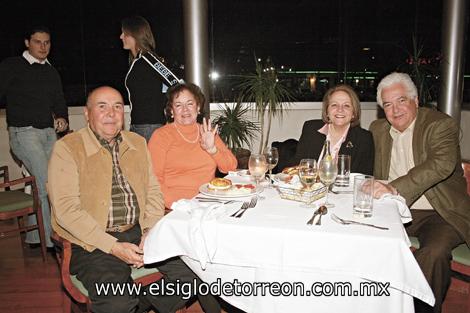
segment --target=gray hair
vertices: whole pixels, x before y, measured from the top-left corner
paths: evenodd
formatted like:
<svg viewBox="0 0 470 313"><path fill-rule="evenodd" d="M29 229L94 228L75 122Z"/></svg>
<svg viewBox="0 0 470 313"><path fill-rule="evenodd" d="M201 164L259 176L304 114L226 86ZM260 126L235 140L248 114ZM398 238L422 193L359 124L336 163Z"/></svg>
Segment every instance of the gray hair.
<svg viewBox="0 0 470 313"><path fill-rule="evenodd" d="M383 108L382 94L382 90L391 86L398 83L402 84L405 88L409 98L417 98L418 94L416 86L408 74L399 72L393 72L382 79L378 85L377 90L377 103Z"/></svg>

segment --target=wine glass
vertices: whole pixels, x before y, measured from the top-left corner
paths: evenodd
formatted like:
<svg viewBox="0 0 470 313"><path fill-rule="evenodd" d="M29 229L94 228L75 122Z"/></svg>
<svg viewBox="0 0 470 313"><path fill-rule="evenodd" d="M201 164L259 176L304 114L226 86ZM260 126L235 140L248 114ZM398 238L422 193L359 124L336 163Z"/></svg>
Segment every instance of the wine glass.
<svg viewBox="0 0 470 313"><path fill-rule="evenodd" d="M316 160L314 159L302 159L299 164L299 177L302 184L307 192L310 191L311 187L312 187L316 180L317 174L317 167ZM312 201L309 201L308 197L305 197L305 201L302 207L306 207L309 208Z"/></svg>
<svg viewBox="0 0 470 313"><path fill-rule="evenodd" d="M251 154L249 159L248 166L251 176L253 176L255 180L256 184L257 188L258 187L260 178L264 176L267 170L268 166L267 164L265 155L261 154Z"/></svg>
<svg viewBox="0 0 470 313"><path fill-rule="evenodd" d="M337 164L335 159L331 155L327 155L320 161L319 166L319 176L322 183L326 185L327 189L327 191L324 205L328 208L329 208L336 206L332 203L328 203L328 196L330 185L335 181L337 174Z"/></svg>
<svg viewBox="0 0 470 313"><path fill-rule="evenodd" d="M265 149L264 152L269 172L269 187L272 187L272 170L277 164L279 160L279 156L278 149L274 147L270 147Z"/></svg>

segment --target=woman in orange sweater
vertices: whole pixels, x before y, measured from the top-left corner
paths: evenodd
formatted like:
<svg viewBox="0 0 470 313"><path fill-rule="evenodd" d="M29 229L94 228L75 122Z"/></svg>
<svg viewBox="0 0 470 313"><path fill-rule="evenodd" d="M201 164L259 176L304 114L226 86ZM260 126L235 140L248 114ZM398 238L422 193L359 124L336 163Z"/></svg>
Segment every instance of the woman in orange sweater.
<svg viewBox="0 0 470 313"><path fill-rule="evenodd" d="M198 194L200 186L214 178L216 168L225 173L236 169L237 165L236 159L217 134L217 126L212 128L209 120L204 119L202 124L197 123L197 118L205 99L199 87L190 83L185 83L174 86L167 91L168 100L165 111L171 122L158 129L154 132L148 144L149 149L153 163L154 172L161 185L166 207L170 208L173 202L184 198L189 199Z"/></svg>

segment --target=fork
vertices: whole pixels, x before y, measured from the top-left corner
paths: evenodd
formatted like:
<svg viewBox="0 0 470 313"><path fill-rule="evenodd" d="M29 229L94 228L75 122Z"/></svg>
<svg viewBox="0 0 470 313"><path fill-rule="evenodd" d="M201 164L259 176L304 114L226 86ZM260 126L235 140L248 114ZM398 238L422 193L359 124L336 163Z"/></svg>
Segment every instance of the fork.
<svg viewBox="0 0 470 313"><path fill-rule="evenodd" d="M250 202L248 206L248 207L241 211L240 212L236 217L238 218L242 217L242 216L246 211L246 210L250 208L254 208L256 206L258 198L259 197L256 196L252 197Z"/></svg>
<svg viewBox="0 0 470 313"><path fill-rule="evenodd" d="M246 210L250 204L250 202L248 201L244 201L241 207L241 208L231 215L229 216L233 217L237 217L235 216L243 210Z"/></svg>
<svg viewBox="0 0 470 313"><path fill-rule="evenodd" d="M372 227L383 230L387 230L390 228L375 225L366 223L349 220L346 220L339 217L333 213L332 215L331 213L331 218L338 223L345 225L349 225L352 224L366 226Z"/></svg>

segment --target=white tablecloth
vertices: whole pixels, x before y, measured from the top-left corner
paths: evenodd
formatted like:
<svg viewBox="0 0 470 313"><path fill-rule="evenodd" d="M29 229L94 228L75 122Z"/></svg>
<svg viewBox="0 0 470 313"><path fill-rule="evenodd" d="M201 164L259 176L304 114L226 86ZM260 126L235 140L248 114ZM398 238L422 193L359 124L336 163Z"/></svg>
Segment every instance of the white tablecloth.
<svg viewBox="0 0 470 313"><path fill-rule="evenodd" d="M431 304L435 303L433 294L409 248L409 241L398 213L397 202L391 199L375 201L373 216L365 222L390 227L387 231L362 226L340 225L331 220L329 214L334 213L343 218L352 219L352 194L329 195L336 205L323 217L321 226L305 225L315 209L300 208L300 203L281 199L274 188L263 191L266 200L260 200L255 208L248 210L241 219L228 216L240 207L240 203L200 210L211 210L217 214L192 214L191 210L176 210L164 217L150 232L144 248L144 261L149 264L175 256L183 256L183 260L206 282L215 282L219 278L224 282L233 282L235 278L240 282L304 282L306 290L315 282L350 282L357 291L359 283L367 281L390 283L390 296L367 297L341 296L222 296L226 301L248 312L409 312L413 312L413 296ZM201 263L201 255L205 251L206 261Z"/></svg>

